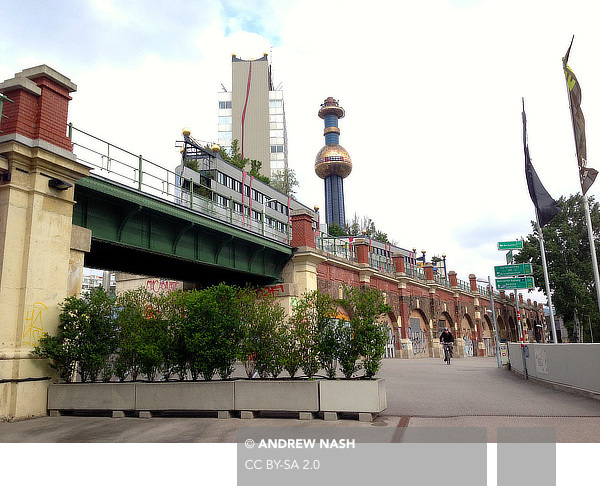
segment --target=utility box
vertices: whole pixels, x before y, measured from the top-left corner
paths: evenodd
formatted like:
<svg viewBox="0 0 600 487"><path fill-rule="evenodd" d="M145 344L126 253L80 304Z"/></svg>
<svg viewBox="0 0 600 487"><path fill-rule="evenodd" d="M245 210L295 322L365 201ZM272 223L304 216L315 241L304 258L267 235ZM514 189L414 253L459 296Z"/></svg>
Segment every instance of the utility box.
<svg viewBox="0 0 600 487"><path fill-rule="evenodd" d="M501 362L501 366L506 367L508 366L508 350L507 343L503 342L502 342L500 343L499 344L499 350Z"/></svg>

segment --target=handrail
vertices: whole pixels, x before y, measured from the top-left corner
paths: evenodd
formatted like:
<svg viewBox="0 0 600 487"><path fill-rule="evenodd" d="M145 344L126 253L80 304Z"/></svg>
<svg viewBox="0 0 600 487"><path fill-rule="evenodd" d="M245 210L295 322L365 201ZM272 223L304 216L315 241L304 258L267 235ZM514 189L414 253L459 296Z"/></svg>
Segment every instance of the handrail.
<svg viewBox="0 0 600 487"><path fill-rule="evenodd" d="M214 189L185 177L145 158L77 128L70 122L68 128L68 135L76 150L77 160L96 169L100 175L141 192L221 221L286 244L290 244L290 231L282 232L264 222L264 211L260 212L262 218L258 219L252 217L251 205L243 204L241 213L232 207L229 195L220 195L229 202L229 207L213 201L213 194L221 194Z"/></svg>

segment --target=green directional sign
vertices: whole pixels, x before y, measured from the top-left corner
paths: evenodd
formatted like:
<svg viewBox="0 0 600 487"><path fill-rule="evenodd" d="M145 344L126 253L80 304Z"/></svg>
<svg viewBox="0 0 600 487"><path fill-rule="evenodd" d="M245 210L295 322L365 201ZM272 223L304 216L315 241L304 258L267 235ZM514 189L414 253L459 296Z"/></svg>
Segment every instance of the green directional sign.
<svg viewBox="0 0 600 487"><path fill-rule="evenodd" d="M517 277L500 279L496 279L496 288L499 290L524 289L531 289L535 287L534 280L532 276L527 276L525 277Z"/></svg>
<svg viewBox="0 0 600 487"><path fill-rule="evenodd" d="M519 250L523 248L523 241L521 240L513 240L515 241L498 242L498 250Z"/></svg>
<svg viewBox="0 0 600 487"><path fill-rule="evenodd" d="M525 275L529 275L533 274L532 265L528 263L520 263L522 264L517 264L497 266L494 267L495 271L495 277L507 277Z"/></svg>

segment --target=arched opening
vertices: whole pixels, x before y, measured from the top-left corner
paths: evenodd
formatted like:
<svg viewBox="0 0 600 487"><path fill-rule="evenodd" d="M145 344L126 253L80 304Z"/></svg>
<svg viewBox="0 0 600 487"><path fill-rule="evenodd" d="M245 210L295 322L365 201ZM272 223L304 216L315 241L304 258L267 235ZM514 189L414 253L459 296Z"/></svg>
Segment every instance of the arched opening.
<svg viewBox="0 0 600 487"><path fill-rule="evenodd" d="M409 319L409 338L412 343L413 355L420 357L425 357L429 356L428 324L425 315L419 308L411 312Z"/></svg>
<svg viewBox="0 0 600 487"><path fill-rule="evenodd" d="M464 348L465 356L474 356L474 345L476 342L476 329L474 323L469 315L464 315L461 321L460 330L460 334L464 341Z"/></svg>

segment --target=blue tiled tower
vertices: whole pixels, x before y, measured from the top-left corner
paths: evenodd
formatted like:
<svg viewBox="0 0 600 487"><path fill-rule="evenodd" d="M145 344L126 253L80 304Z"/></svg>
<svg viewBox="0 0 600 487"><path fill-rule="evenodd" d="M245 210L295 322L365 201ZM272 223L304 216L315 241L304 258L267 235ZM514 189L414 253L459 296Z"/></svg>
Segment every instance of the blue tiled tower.
<svg viewBox="0 0 600 487"><path fill-rule="evenodd" d="M319 151L315 161L315 173L325 181L326 222L328 226L337 225L341 227L345 226L345 211L343 185L343 179L349 175L352 169L352 162L348 153L339 143L339 135L338 120L344 117L345 111L333 97L328 97L321 106L318 114L324 121L324 133L326 145Z"/></svg>

